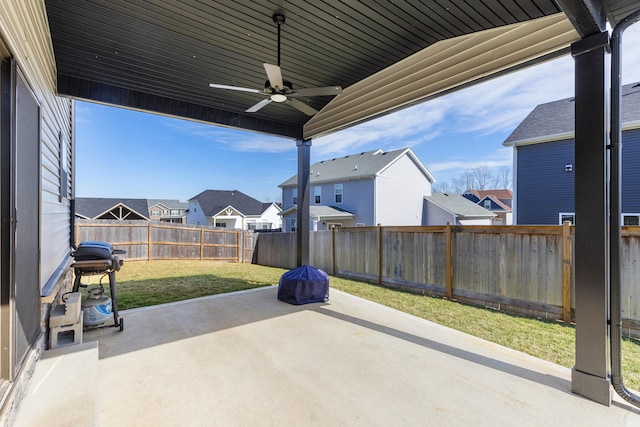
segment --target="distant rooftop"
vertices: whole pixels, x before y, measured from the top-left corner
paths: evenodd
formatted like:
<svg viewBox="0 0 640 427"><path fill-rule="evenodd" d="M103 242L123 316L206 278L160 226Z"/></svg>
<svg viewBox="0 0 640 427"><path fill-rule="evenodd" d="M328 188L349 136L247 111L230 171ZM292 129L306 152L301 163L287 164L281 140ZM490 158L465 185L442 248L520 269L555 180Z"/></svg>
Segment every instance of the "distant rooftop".
<svg viewBox="0 0 640 427"><path fill-rule="evenodd" d="M514 145L549 141L572 138L575 130L575 103L573 97L538 105L516 128L502 144L507 145ZM622 127L640 126L640 82L622 86Z"/></svg>
<svg viewBox="0 0 640 427"><path fill-rule="evenodd" d="M435 179L415 155L410 148L401 149L385 152L380 149L353 154L342 157L323 160L312 164L310 168L310 183L315 184L323 182L336 181L340 180L342 181L371 178L380 173L399 158L406 154L412 157L412 158L423 171L430 181L434 183ZM279 185L281 187L289 187L297 185L297 175L294 175Z"/></svg>

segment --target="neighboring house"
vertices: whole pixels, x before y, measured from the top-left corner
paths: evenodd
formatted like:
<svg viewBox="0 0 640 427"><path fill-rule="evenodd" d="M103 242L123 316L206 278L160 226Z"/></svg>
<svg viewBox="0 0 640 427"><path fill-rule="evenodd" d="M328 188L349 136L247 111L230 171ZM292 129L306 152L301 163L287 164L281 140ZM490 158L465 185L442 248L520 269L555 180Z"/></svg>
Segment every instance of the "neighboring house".
<svg viewBox="0 0 640 427"><path fill-rule="evenodd" d="M186 215L188 224L198 224L235 229L275 231L281 229L280 206L275 203L263 203L237 190L207 190L189 199L189 208Z"/></svg>
<svg viewBox="0 0 640 427"><path fill-rule="evenodd" d="M518 224L560 224L564 221L576 222L574 191L575 184L574 163L574 98L570 98L539 105L524 119L505 141L504 145L513 147L514 169L514 222ZM623 225L640 225L640 82L623 86L622 91L622 199Z"/></svg>
<svg viewBox="0 0 640 427"><path fill-rule="evenodd" d="M149 217L151 221L155 221L175 223L186 223L186 212L189 207L189 203L170 199L148 199L147 201L149 208Z"/></svg>
<svg viewBox="0 0 640 427"><path fill-rule="evenodd" d="M317 162L310 166L309 193L310 230L315 231L339 227L387 225L422 225L423 211L423 197L431 194L431 185L436 180L433 176L409 148L385 152L380 149ZM295 231L297 227L297 174L278 185L282 188L283 213L283 231Z"/></svg>
<svg viewBox="0 0 640 427"><path fill-rule="evenodd" d="M461 195L434 192L429 196L424 196L423 225L443 225L450 223L453 225L491 225L496 214L469 200Z"/></svg>
<svg viewBox="0 0 640 427"><path fill-rule="evenodd" d="M507 189L479 190L475 190L471 189L462 194L464 197L482 207L496 214L496 215L493 219L493 225L510 225L513 223L512 204L513 195L511 190Z"/></svg>
<svg viewBox="0 0 640 427"><path fill-rule="evenodd" d="M129 199L107 198L83 198L79 197L75 199L75 215L80 218L87 219L127 220L151 220L148 216L149 209L147 199Z"/></svg>

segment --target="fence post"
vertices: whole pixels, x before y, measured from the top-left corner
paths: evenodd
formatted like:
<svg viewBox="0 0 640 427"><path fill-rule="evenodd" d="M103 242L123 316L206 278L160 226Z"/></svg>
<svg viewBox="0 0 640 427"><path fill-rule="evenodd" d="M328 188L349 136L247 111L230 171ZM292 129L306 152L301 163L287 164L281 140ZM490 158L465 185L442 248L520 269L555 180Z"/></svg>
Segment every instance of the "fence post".
<svg viewBox="0 0 640 427"><path fill-rule="evenodd" d="M563 297L563 322L570 323L572 319L571 314L571 267L572 263L571 244L570 233L571 235L571 222L565 221L562 226L562 275Z"/></svg>
<svg viewBox="0 0 640 427"><path fill-rule="evenodd" d="M335 260L335 236L337 227L332 227L331 230L331 275L335 275L336 271Z"/></svg>
<svg viewBox="0 0 640 427"><path fill-rule="evenodd" d="M203 226L201 226L200 241L200 261L204 260L203 259L204 253L204 244L205 230Z"/></svg>
<svg viewBox="0 0 640 427"><path fill-rule="evenodd" d="M243 250L243 231L242 229L238 229L236 233L237 235L237 261L235 262L241 262L241 250Z"/></svg>
<svg viewBox="0 0 640 427"><path fill-rule="evenodd" d="M377 234L378 267L377 272L377 284L380 285L382 284L382 263L383 259L382 250L382 229L381 224L377 224L376 228Z"/></svg>
<svg viewBox="0 0 640 427"><path fill-rule="evenodd" d="M446 242L445 255L446 259L445 264L446 286L446 295L447 299L452 299L453 295L452 270L452 224L449 222L447 222L445 230L445 236Z"/></svg>
<svg viewBox="0 0 640 427"><path fill-rule="evenodd" d="M149 262L152 258L152 224L153 223L149 222L148 227L148 255L147 255Z"/></svg>

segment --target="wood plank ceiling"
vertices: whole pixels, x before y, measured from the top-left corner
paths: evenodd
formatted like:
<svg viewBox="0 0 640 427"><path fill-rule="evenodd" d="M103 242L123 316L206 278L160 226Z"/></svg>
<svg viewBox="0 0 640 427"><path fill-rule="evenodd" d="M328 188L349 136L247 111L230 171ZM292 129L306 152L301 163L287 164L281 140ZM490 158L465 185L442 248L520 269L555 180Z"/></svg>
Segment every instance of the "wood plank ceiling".
<svg viewBox="0 0 640 427"><path fill-rule="evenodd" d="M175 116L231 127L298 139L316 137L442 93L500 72L563 53L580 36L554 0L475 0L471 1L423 0L372 0L276 1L234 0L45 0L57 70L57 90L60 95ZM272 102L254 114L244 111L265 97L255 93L209 88L209 82L262 90L267 79L262 63L277 64L277 28L272 19L274 12L285 14L286 21L282 27L281 62L284 78L298 88L338 85L344 88L344 93L336 97L318 96L300 99L321 112L311 118L289 105ZM637 1L611 0L602 4L613 24L639 5ZM583 3L564 0L561 4Z"/></svg>

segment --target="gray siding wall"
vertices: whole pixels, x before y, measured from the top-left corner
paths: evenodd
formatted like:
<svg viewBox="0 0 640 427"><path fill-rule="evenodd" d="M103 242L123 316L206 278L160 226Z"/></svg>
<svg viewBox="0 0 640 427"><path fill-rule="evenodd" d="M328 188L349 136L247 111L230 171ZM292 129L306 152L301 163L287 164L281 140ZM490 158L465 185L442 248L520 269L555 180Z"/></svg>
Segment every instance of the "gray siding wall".
<svg viewBox="0 0 640 427"><path fill-rule="evenodd" d="M15 59L18 67L40 106L41 182L40 255L40 287L43 287L62 265L70 251L70 203L74 154L73 103L70 99L60 98L55 95L55 64L47 29L47 24L43 1L0 1L0 33ZM61 179L61 165L66 168L66 179ZM60 197L64 187L69 197Z"/></svg>
<svg viewBox="0 0 640 427"><path fill-rule="evenodd" d="M291 207L293 204L292 199L293 201L293 194L295 189L297 192L297 187L285 187L287 188L282 188L282 207L283 211Z"/></svg>
<svg viewBox="0 0 640 427"><path fill-rule="evenodd" d="M558 225L559 221L558 212L575 212L574 193L575 168L570 172L565 172L565 165L574 165L574 139L559 141L528 145L517 147L516 165L517 169L517 188L516 223L521 225L538 224Z"/></svg>
<svg viewBox="0 0 640 427"><path fill-rule="evenodd" d="M422 225L430 226L441 225L446 225L447 223L451 223L455 225L454 216L450 213L444 210L423 198L423 204Z"/></svg>
<svg viewBox="0 0 640 427"><path fill-rule="evenodd" d="M345 221L345 226L355 226L356 223L363 223L367 226L371 226L375 225L374 220L374 202L373 198L374 192L374 183L373 179L360 179L362 180L339 182L331 183L330 186L332 196L329 205L339 207L355 213L355 217L351 225ZM343 183L343 204L338 204L333 203L333 188L336 183Z"/></svg>

